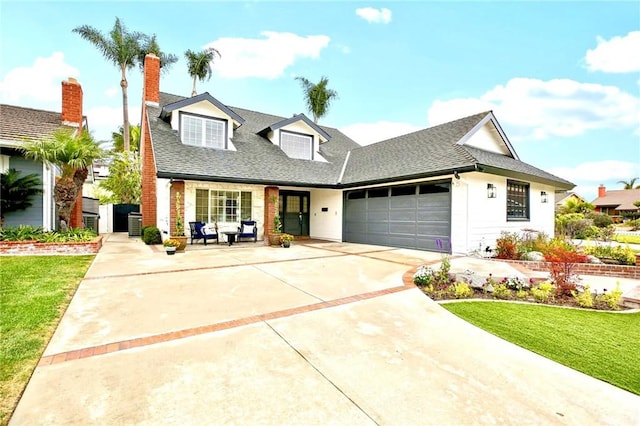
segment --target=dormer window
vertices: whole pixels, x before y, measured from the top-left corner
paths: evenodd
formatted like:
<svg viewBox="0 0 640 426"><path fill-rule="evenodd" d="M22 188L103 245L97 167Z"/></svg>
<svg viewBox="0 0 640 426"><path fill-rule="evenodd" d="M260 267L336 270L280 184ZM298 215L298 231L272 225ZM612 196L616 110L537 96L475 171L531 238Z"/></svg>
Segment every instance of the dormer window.
<svg viewBox="0 0 640 426"><path fill-rule="evenodd" d="M191 145L222 149L227 149L227 121L194 114L180 113L180 129L181 139L184 144Z"/></svg>
<svg viewBox="0 0 640 426"><path fill-rule="evenodd" d="M313 137L310 135L287 131L281 130L280 133L280 148L291 158L310 160L313 160Z"/></svg>

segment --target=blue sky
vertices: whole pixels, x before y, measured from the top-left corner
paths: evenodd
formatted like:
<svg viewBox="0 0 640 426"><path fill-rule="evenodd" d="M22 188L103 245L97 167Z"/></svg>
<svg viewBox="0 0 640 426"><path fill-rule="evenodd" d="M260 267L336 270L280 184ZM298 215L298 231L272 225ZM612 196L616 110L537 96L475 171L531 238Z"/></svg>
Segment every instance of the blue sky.
<svg viewBox="0 0 640 426"><path fill-rule="evenodd" d="M160 90L189 97L192 83L186 69L184 50L215 46L223 56L214 63L214 78L198 85L198 93L207 91L225 104L287 117L305 110L297 75L316 81L326 75L339 96L320 124L337 127L362 145L486 110L492 109L522 160L576 183L575 191L590 201L595 199L599 183L618 190L618 181L640 176L640 4L636 1L614 2L378 2L277 2L273 1L229 2L198 1L194 2L41 2L0 0L0 103L54 110L60 109L60 82L70 76L81 82L90 129L98 139L106 139L121 122L121 97L118 68L105 61L97 50L71 30L86 23L106 33L112 28L117 15L129 29L157 36L162 49L181 58L162 78ZM129 71L129 102L131 123L140 122L141 73L136 69Z"/></svg>

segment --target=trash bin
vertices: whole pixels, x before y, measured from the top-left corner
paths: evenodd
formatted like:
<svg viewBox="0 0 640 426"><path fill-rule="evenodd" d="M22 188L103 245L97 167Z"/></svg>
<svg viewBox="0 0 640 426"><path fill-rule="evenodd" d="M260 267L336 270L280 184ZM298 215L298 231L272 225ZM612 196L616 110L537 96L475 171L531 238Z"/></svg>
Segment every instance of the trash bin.
<svg viewBox="0 0 640 426"><path fill-rule="evenodd" d="M142 217L141 213L137 212L130 212L128 215L128 233L129 237L141 237L141 227Z"/></svg>

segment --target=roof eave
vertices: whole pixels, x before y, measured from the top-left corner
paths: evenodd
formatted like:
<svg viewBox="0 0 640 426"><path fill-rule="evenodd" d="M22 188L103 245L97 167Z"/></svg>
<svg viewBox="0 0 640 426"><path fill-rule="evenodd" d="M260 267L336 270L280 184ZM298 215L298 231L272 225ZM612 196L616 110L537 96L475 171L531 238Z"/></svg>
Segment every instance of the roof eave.
<svg viewBox="0 0 640 426"><path fill-rule="evenodd" d="M341 184L345 188L351 188L366 185L373 185L382 184L412 180L436 177L443 177L447 175L453 175L468 172L477 171L476 166L472 165L470 166L466 166L430 172L415 174L374 179L350 182Z"/></svg>
<svg viewBox="0 0 640 426"><path fill-rule="evenodd" d="M525 173L495 167L487 165L479 164L478 167L479 171L492 174L519 179L525 181L529 181L543 184L553 186L558 190L570 190L574 188L575 184L565 181L541 177Z"/></svg>
<svg viewBox="0 0 640 426"><path fill-rule="evenodd" d="M271 180L258 179L220 176L202 175L182 173L166 172L159 171L156 175L158 178L188 180L193 180L213 182L235 183L242 184L274 185L281 186L307 187L320 188L329 188L338 189L341 185L333 184L307 182L303 182Z"/></svg>

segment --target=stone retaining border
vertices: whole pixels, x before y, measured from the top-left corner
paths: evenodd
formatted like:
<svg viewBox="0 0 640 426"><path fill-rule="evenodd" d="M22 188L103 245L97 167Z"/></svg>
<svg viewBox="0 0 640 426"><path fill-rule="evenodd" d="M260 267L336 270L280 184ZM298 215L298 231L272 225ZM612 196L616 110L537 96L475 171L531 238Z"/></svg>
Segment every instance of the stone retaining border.
<svg viewBox="0 0 640 426"><path fill-rule="evenodd" d="M20 255L27 256L50 255L74 255L97 254L102 246L103 237L99 236L92 241L86 242L68 242L64 243L56 242L48 243L44 242L26 241L0 241L0 255Z"/></svg>

